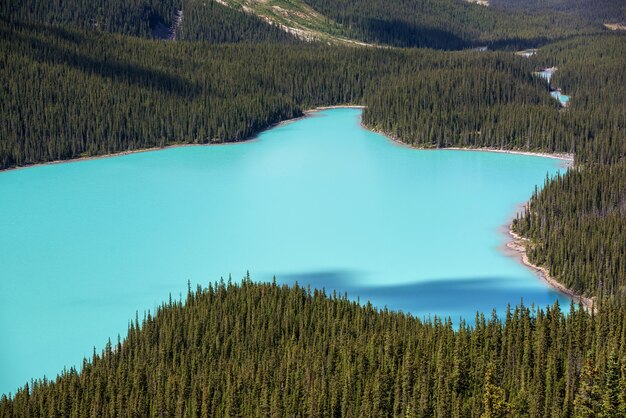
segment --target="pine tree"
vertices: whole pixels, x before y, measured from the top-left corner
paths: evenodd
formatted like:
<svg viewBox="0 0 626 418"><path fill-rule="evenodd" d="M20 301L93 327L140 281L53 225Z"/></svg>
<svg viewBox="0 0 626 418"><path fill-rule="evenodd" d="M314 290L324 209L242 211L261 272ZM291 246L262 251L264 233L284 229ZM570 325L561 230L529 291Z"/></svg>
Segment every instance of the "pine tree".
<svg viewBox="0 0 626 418"><path fill-rule="evenodd" d="M611 418L619 416L620 410L620 367L615 352L612 350L608 358L605 373L605 382L602 400L601 414L602 418Z"/></svg>
<svg viewBox="0 0 626 418"><path fill-rule="evenodd" d="M580 378L580 384L578 392L574 402L574 418L589 418L596 417L600 402L600 397L598 393L597 380L597 370L594 365L590 356L588 356Z"/></svg>
<svg viewBox="0 0 626 418"><path fill-rule="evenodd" d="M508 414L509 406L505 399L505 395L504 390L495 383L495 366L490 362L487 366L485 374L483 392L483 413L481 414L481 418L499 418L504 417Z"/></svg>

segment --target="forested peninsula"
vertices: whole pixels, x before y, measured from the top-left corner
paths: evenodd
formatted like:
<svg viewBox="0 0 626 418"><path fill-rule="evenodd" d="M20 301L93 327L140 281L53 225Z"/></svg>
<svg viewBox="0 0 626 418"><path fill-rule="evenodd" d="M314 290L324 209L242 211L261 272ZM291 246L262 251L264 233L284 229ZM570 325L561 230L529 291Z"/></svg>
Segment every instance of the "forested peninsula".
<svg viewBox="0 0 626 418"><path fill-rule="evenodd" d="M251 12L236 8L227 1L117 0L46 2L29 0L0 4L0 170L174 145L227 143L245 140L276 123L302 116L308 108L348 104L364 106L363 125L414 147L434 149L453 147L575 154L574 168L545 182L513 222L512 231L527 239L527 257L576 294L595 299L596 309L518 306L456 327L446 317L426 321L319 290L280 286L274 283L222 282L188 291L185 300L172 300L130 323L127 334L56 378L36 380L0 398L0 417L45 416L288 416L626 417L626 95L626 35L603 28L605 14L591 10L585 1L548 2L534 11L499 0L487 7L454 1L307 0L303 2L325 17L320 30L375 45L362 47L305 41ZM545 67L558 67L552 81L572 98L566 109L549 96L550 86L534 73ZM626 15L619 2L603 1L618 20ZM539 47L537 54L527 58L513 53L525 47ZM280 2L285 9L297 0ZM474 50L488 44L490 51Z"/></svg>
<svg viewBox="0 0 626 418"><path fill-rule="evenodd" d="M103 351L84 361L80 372L71 368L54 380L37 381L21 389L9 400L4 394L0 402L0 416L98 416L403 416L408 417L595 416L593 410L607 417L623 416L626 409L626 363L625 359L626 317L623 298L605 298L596 316L572 306L566 316L557 305L541 310L520 305L505 312L502 317L478 315L473 323L461 323L455 331L447 318L424 322L412 316L350 301L343 295L326 295L324 291L251 282L248 277L240 284L218 282L205 289L189 290L185 302L169 300L154 313L131 322L126 339L108 343Z"/></svg>

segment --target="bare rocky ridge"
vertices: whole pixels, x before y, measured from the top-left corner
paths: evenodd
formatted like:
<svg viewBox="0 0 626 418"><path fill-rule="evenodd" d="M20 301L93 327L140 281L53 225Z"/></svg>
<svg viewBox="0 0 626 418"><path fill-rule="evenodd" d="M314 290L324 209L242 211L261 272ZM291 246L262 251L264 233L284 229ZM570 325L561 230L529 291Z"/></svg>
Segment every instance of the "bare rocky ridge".
<svg viewBox="0 0 626 418"><path fill-rule="evenodd" d="M612 30L622 30L626 31L626 23L604 23L604 26L609 29Z"/></svg>
<svg viewBox="0 0 626 418"><path fill-rule="evenodd" d="M489 6L489 0L463 0L469 3L472 3L487 7Z"/></svg>

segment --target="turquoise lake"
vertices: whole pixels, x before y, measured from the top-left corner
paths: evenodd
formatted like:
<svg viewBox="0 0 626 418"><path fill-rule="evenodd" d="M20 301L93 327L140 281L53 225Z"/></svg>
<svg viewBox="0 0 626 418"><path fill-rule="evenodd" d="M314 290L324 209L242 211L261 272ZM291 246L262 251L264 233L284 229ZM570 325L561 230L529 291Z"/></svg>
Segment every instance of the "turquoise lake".
<svg viewBox="0 0 626 418"><path fill-rule="evenodd" d="M568 103L570 99L570 97L566 95L561 94L560 91L554 91L550 92L551 97L555 98L557 100L561 103L562 106L567 106Z"/></svg>
<svg viewBox="0 0 626 418"><path fill-rule="evenodd" d="M473 321L477 309L489 315L494 307L502 314L508 303L544 306L558 300L568 306L569 300L553 291L513 257L504 255L505 231L519 204L527 200L536 186L561 169L562 161L541 157L470 151L421 151L404 147L360 127L360 109L327 110L262 133L256 140L232 145L176 148L109 158L34 167L0 173L0 330L0 393L12 392L32 378L53 377L65 367L80 366L84 356L125 334L129 320L153 308L172 295L175 299L186 293L187 283L206 285L230 274L239 281L248 269L253 279L305 284L348 293L350 297L425 317L437 314Z"/></svg>

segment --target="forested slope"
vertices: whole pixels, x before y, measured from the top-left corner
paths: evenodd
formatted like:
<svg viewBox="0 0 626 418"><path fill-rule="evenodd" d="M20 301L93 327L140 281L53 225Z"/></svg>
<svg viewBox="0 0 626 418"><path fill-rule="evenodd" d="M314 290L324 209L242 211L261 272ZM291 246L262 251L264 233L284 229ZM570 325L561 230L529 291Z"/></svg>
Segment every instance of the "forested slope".
<svg viewBox="0 0 626 418"><path fill-rule="evenodd" d="M540 51L539 58L545 62L559 67L553 81L574 96L571 105L563 115L564 123L576 127L571 138L575 146L578 167L553 181L548 181L541 192L534 194L526 211L513 223L516 231L533 239L529 254L531 261L548 266L552 274L567 286L577 292L591 296L612 294L626 290L626 185L626 75L623 70L626 59L626 38L621 36L569 40L549 46Z"/></svg>
<svg viewBox="0 0 626 418"><path fill-rule="evenodd" d="M626 115L626 79L622 69L626 61L626 37L621 34L577 38L542 48L537 57L518 64L522 73L518 75L515 86L521 88L524 78L533 78L529 69L556 65L559 69L553 77L553 83L572 96L571 104L563 111L554 100L551 107L537 99L520 101L515 90L503 87L501 79L484 68L467 66L449 67L434 70L427 79L436 80L438 92L442 95L448 112L444 115L440 111L436 94L424 94L424 82L422 74L404 75L387 80L385 87L371 92L367 97L368 108L364 114L364 123L368 126L388 133L407 143L421 147L465 146L575 153L578 163L615 163L623 160L626 153ZM506 59L498 55L497 69Z"/></svg>
<svg viewBox="0 0 626 418"><path fill-rule="evenodd" d="M520 7L511 12L482 7L455 0L319 0L285 1L271 0L260 2L249 0L229 0L222 2L211 0L78 0L52 1L25 0L0 3L0 16L8 20L36 24L51 24L158 39L171 30L177 40L203 40L211 42L277 42L294 41L293 37L280 29L277 25L298 22L297 28L310 28L319 34L316 39L350 38L361 41L404 47L424 47L453 50L488 44L495 48L521 48L584 33L596 33L604 30L603 26L573 14L548 9L532 14ZM268 24L264 19L273 21L274 25ZM183 18L175 25L178 16ZM304 13L305 8L314 13Z"/></svg>
<svg viewBox="0 0 626 418"><path fill-rule="evenodd" d="M441 49L459 49L480 45L489 45L495 48L523 48L544 43L549 40L554 40L583 33L599 32L602 28L576 16L555 12L547 12L531 15L522 10L512 13L455 0L303 0L308 4L343 27L349 36L369 42L386 44L403 47L427 47Z"/></svg>
<svg viewBox="0 0 626 418"><path fill-rule="evenodd" d="M626 3L621 0L490 0L490 5L496 8L501 8L506 10L518 12L522 11L528 13L538 15L547 13L558 12L566 13L579 16L597 22L624 22L626 19Z"/></svg>
<svg viewBox="0 0 626 418"><path fill-rule="evenodd" d="M252 15L236 11L213 0L81 0L51 1L24 0L0 2L0 17L11 22L19 22L42 25L58 25L93 30L99 32L117 33L148 38L162 38L162 28L170 28L178 40L201 40L213 43L230 42L291 42L296 41L292 36ZM177 26L175 21L177 14L181 17Z"/></svg>
<svg viewBox="0 0 626 418"><path fill-rule="evenodd" d="M423 322L405 314L363 306L339 296L327 297L322 291L252 283L247 279L240 285L218 284L189 293L185 304L172 300L141 321L131 322L126 340L107 345L102 353L84 361L81 372L71 369L55 380L34 381L9 398L3 395L0 404L0 417L57 416L79 417L132 416L169 416L186 417L237 416L488 417L586 416L587 409L615 418L626 413L626 312L622 301L607 300L595 317L581 309L571 309L566 317L556 305L538 313L523 305L502 314L501 318L478 316L472 326L462 323L456 331L448 321Z"/></svg>

